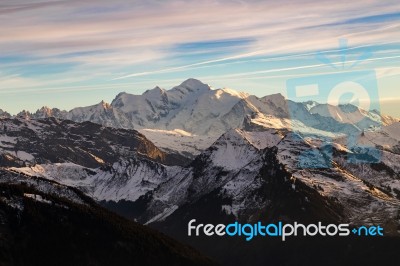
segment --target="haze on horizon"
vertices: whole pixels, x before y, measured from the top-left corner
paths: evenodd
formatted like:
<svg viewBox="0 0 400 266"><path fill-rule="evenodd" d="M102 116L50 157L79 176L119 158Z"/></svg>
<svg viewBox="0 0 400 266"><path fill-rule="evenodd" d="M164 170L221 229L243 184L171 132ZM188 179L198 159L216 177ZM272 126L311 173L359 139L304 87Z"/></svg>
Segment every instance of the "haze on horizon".
<svg viewBox="0 0 400 266"><path fill-rule="evenodd" d="M396 1L297 1L293 0L275 1L233 1L223 0L177 1L129 1L125 0L107 1L103 0L41 1L5 0L0 3L0 35L0 108L15 114L23 109L33 111L45 105L68 110L75 107L91 105L102 100L109 102L121 91L138 94L157 85L168 89L191 77L196 78L216 88L227 87L259 96L277 93L286 94L286 80L298 77L309 77L343 71L376 70L382 112L400 117L400 89L400 3ZM343 39L347 42L346 46L337 46ZM325 55L330 61L321 61L321 55ZM367 51L369 57L361 56Z"/></svg>

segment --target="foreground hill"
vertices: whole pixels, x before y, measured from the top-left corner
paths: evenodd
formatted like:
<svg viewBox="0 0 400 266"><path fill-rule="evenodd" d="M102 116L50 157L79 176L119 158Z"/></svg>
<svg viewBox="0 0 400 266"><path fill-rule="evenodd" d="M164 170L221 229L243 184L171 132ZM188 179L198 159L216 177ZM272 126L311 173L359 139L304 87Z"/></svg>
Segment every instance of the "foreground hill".
<svg viewBox="0 0 400 266"><path fill-rule="evenodd" d="M92 200L77 190L54 182L39 178L20 175L0 169L0 265L146 265L212 265L211 261L190 247L181 244L153 230L120 217L100 207Z"/></svg>

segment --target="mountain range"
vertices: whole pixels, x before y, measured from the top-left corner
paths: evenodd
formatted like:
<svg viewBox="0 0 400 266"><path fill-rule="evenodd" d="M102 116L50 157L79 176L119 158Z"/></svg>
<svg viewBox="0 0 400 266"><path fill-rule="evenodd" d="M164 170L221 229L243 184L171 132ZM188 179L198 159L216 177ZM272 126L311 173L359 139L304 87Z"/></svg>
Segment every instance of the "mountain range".
<svg viewBox="0 0 400 266"><path fill-rule="evenodd" d="M368 112L351 105L346 108L357 109L350 112L339 111L345 107L333 107L326 104L320 104L313 102L297 103L286 99L280 94L266 96L261 98L229 89L213 89L208 85L194 79L189 79L168 91L157 87L140 95L134 95L123 92L117 95L110 105L103 101L96 105L75 108L69 111L62 111L57 108L42 107L34 113L22 111L14 117L37 119L51 117L79 122L89 121L108 127L128 129L136 129L163 150L180 153L192 158L211 145L217 138L230 129L247 127L286 128L306 134L317 134L335 137L345 129L347 133L358 132L371 127L383 125L387 126L399 121L397 119L374 112ZM0 111L0 117L12 117L6 112ZM343 116L338 119L339 114Z"/></svg>
<svg viewBox="0 0 400 266"><path fill-rule="evenodd" d="M195 79L189 79L168 91L157 87L140 95L121 93L109 104L104 102L91 106L64 111L44 107L34 113L23 111L13 117L5 111L0 111L0 164L4 173L1 180L6 184L10 174L29 180L33 179L44 180L78 190L98 204L131 220L147 225L190 244L213 256L217 256L208 247L184 236L188 221L194 218L203 222L220 223L234 221L249 222L266 221L348 223L355 225L381 224L388 236L400 236L400 123L398 119L381 114L377 111L366 111L352 105L332 106L323 103L291 101L279 94L258 97L228 89L215 89ZM29 181L32 189L41 190L42 184ZM355 138L357 142L348 142L349 135ZM4 204L12 206L9 200L1 200ZM220 259L223 263L227 263L226 257ZM351 158L364 159L352 162Z"/></svg>

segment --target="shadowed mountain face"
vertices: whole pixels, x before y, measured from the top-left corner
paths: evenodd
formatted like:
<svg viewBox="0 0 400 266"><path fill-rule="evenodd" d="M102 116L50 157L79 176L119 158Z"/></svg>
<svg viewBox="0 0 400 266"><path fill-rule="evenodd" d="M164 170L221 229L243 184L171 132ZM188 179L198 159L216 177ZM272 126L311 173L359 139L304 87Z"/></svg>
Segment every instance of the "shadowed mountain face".
<svg viewBox="0 0 400 266"><path fill-rule="evenodd" d="M26 120L18 118L12 119L2 119L0 122L0 130L2 134L2 143L3 155L0 164L16 166L22 165L24 161L30 161L36 163L49 163L72 162L87 167L98 167L113 163L121 158L132 158L134 157L145 158L161 163L183 165L189 161L182 156L167 154L158 148L143 135L134 130L117 129L105 127L91 122L78 123L66 120L59 120L55 118L51 118L36 120ZM9 155L4 156L5 153Z"/></svg>
<svg viewBox="0 0 400 266"><path fill-rule="evenodd" d="M212 265L211 261L190 247L181 244L158 232L120 217L100 207L92 200L79 191L41 178L21 176L11 172L0 170L0 265L12 265Z"/></svg>

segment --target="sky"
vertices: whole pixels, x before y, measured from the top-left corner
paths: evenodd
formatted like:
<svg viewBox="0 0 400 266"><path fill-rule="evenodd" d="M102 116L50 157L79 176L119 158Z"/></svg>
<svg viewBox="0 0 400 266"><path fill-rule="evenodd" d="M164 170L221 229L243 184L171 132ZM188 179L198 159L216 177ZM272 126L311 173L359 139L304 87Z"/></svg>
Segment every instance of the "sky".
<svg viewBox="0 0 400 266"><path fill-rule="evenodd" d="M1 0L0 8L0 108L14 114L22 110L35 111L43 106L55 107L68 110L74 107L92 105L104 100L109 103L120 92L139 94L156 86L169 89L189 78L195 78L215 88L229 88L250 93L260 97L275 93L288 94L287 83L294 79L305 78L318 83L322 76L335 75L339 79L347 76L342 73L357 73L372 70L376 77L378 95L372 101L379 99L382 112L400 117L400 59L400 1L386 0L341 1L311 0L254 1L202 0L191 1L159 0L138 1L116 0L91 0L39 1Z"/></svg>

